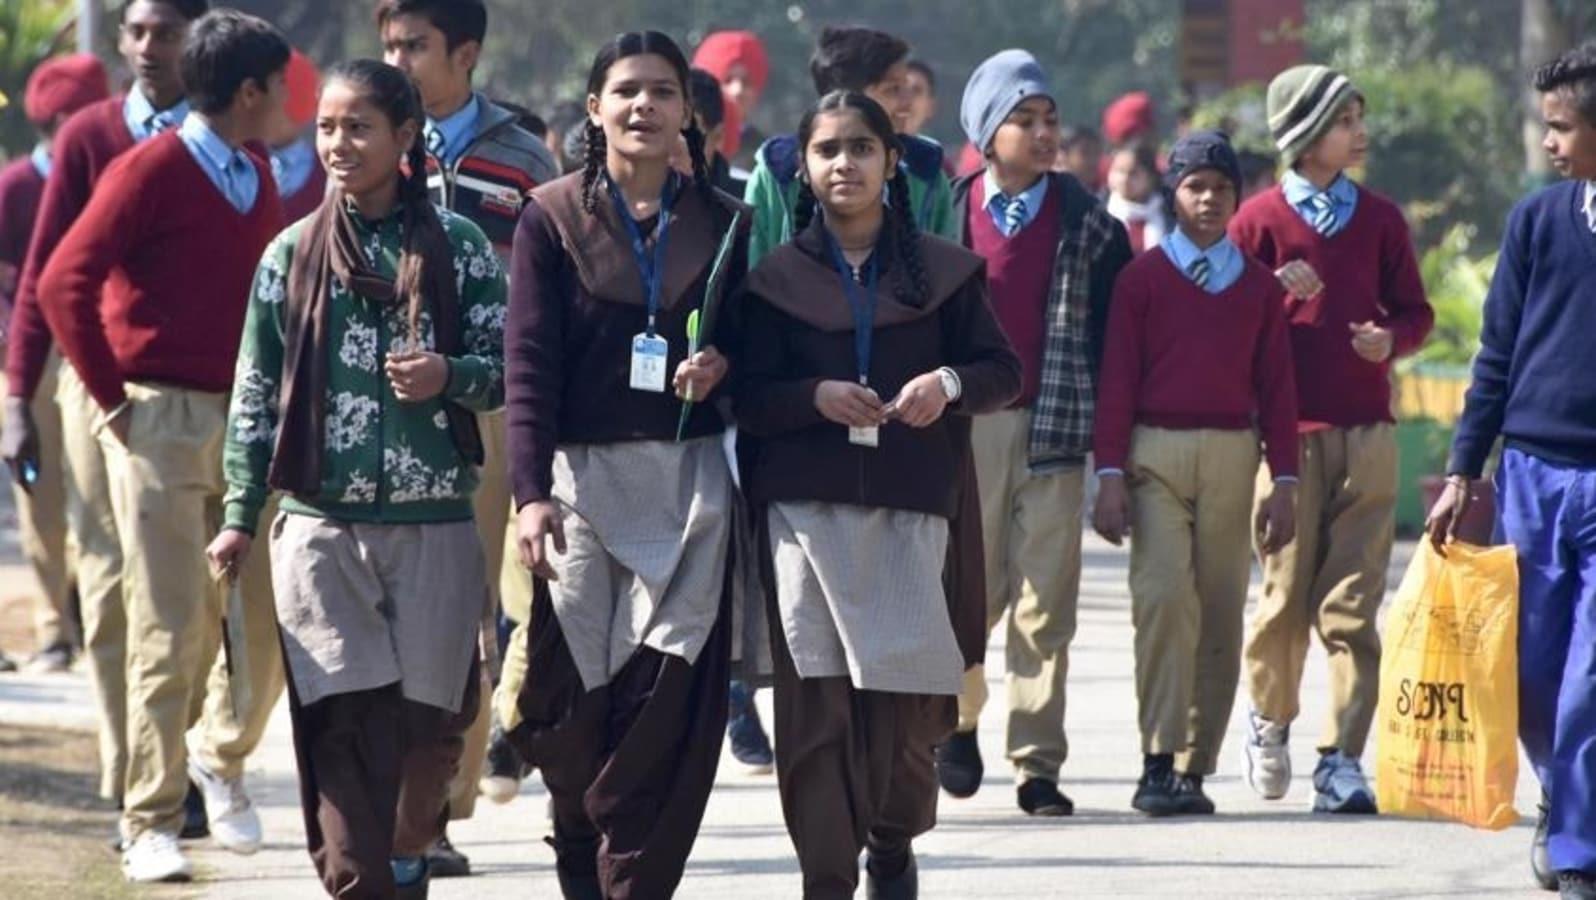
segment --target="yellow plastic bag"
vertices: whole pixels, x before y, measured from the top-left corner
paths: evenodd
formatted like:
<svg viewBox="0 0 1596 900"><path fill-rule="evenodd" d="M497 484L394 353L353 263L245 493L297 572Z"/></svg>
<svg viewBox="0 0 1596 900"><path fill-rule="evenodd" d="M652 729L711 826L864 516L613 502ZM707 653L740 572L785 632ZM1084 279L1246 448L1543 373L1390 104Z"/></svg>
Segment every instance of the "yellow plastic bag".
<svg viewBox="0 0 1596 900"><path fill-rule="evenodd" d="M1422 540L1401 583L1385 627L1377 720L1376 796L1380 812L1409 817L1450 819L1493 831L1506 828L1518 821L1514 801L1518 766L1517 573L1515 549L1508 547L1482 548L1464 544L1449 545L1445 559Z"/></svg>

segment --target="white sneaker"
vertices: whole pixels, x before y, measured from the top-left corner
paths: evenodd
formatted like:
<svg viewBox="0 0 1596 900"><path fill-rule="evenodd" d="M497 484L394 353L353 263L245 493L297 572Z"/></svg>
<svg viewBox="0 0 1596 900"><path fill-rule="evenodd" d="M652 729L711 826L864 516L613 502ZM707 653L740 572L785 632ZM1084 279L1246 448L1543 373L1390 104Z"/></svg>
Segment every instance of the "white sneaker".
<svg viewBox="0 0 1596 900"><path fill-rule="evenodd" d="M1244 748L1243 766L1247 782L1255 792L1265 799L1273 800L1285 797L1291 780L1291 765L1288 746L1289 725L1275 723L1261 717L1255 711L1249 713L1250 729Z"/></svg>
<svg viewBox="0 0 1596 900"><path fill-rule="evenodd" d="M238 854L249 855L259 850L262 842L262 826L257 812L245 791L242 779L226 780L212 773L195 760L191 754L187 767L189 778L199 787L204 800L212 838L222 847Z"/></svg>
<svg viewBox="0 0 1596 900"><path fill-rule="evenodd" d="M182 853L176 835L151 831L140 835L122 854L122 867L125 878L130 882L143 883L189 881L193 875L192 865Z"/></svg>

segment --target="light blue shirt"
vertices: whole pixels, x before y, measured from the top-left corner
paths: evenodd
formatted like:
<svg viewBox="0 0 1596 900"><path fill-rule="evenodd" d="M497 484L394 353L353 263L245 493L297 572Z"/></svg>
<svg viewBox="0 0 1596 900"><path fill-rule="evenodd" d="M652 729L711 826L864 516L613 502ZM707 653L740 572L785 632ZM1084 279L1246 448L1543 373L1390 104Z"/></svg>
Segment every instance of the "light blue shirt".
<svg viewBox="0 0 1596 900"><path fill-rule="evenodd" d="M220 138L197 113L189 113L178 130L179 137L210 180L223 194L236 211L242 214L248 212L254 207L260 188L258 172L242 150L233 148Z"/></svg>
<svg viewBox="0 0 1596 900"><path fill-rule="evenodd" d="M1313 200L1321 192L1315 185L1293 169L1288 169L1281 179L1281 186L1287 201L1312 228L1318 212ZM1326 236L1332 236L1345 228L1351 220L1357 205L1358 193L1356 185L1344 173L1337 176L1325 191L1333 201L1334 223Z"/></svg>
<svg viewBox="0 0 1596 900"><path fill-rule="evenodd" d="M1219 294L1233 285L1243 274L1245 267L1244 258L1234 243L1227 237L1223 237L1205 250L1200 248L1177 227L1161 241L1160 248L1181 273L1191 278L1190 266L1200 257L1205 257L1209 262L1210 270L1204 290L1211 294Z"/></svg>
<svg viewBox="0 0 1596 900"><path fill-rule="evenodd" d="M1009 237L1013 234L1008 229L1006 212L1011 199L1003 193L989 168L983 176L984 193L986 198L986 208L994 224L1000 232ZM1040 213L1047 191L1049 179L1044 173L1035 184L1018 195L1024 203L1024 213L1020 227L1016 232L1032 223Z"/></svg>
<svg viewBox="0 0 1596 900"><path fill-rule="evenodd" d="M127 93L124 103L124 120L136 143L141 142L157 133L179 125L184 122L190 110L188 102L185 98L167 110L157 111L149 100L136 88Z"/></svg>
<svg viewBox="0 0 1596 900"><path fill-rule="evenodd" d="M273 177L280 196L285 198L295 195L306 185L319 162L311 141L302 137L292 143L270 151L270 160Z"/></svg>
<svg viewBox="0 0 1596 900"><path fill-rule="evenodd" d="M427 148L444 166L452 166L466 150L475 136L474 127L480 113L480 100L474 92L469 101L458 110L441 120L427 119L424 129L424 137L427 141ZM439 138L433 138L434 132L441 136L441 151L432 152Z"/></svg>
<svg viewBox="0 0 1596 900"><path fill-rule="evenodd" d="M30 161L34 168L41 178L48 178L52 167L52 159L48 148L41 143L36 145L30 155Z"/></svg>

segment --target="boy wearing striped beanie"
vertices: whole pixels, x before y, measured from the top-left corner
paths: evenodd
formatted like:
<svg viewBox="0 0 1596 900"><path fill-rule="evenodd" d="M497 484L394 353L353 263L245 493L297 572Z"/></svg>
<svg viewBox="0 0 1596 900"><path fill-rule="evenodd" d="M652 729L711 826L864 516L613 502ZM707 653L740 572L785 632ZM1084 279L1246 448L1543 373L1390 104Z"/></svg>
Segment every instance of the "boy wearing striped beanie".
<svg viewBox="0 0 1596 900"><path fill-rule="evenodd" d="M1351 180L1344 171L1362 163L1367 147L1363 99L1344 74L1321 65L1290 68L1272 80L1266 98L1268 122L1286 170L1277 186L1248 200L1230 225L1231 236L1243 251L1274 269L1284 287L1281 297L1290 332L1297 388L1300 480L1296 540L1279 553L1260 557L1264 586L1244 651L1252 709L1243 767L1252 788L1268 800L1285 796L1291 775L1288 746L1310 634L1316 632L1329 657L1331 700L1329 719L1317 742L1320 758L1313 775L1315 812L1374 813L1376 803L1359 765L1377 702L1380 646L1376 624L1393 539L1397 476L1389 375L1394 358L1418 349L1433 324L1405 221L1397 205ZM1258 497L1268 496L1268 473L1260 473Z"/></svg>

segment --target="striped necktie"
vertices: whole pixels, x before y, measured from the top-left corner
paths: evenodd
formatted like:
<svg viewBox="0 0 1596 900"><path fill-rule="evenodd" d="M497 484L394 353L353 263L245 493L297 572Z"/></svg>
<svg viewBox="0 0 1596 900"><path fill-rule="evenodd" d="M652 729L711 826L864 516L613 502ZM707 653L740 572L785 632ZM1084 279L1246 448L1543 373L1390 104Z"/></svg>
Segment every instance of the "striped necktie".
<svg viewBox="0 0 1596 900"><path fill-rule="evenodd" d="M1004 209L1004 230L1006 236L1013 236L1024 227L1026 221L1027 207L1023 196L1016 196L1006 201Z"/></svg>
<svg viewBox="0 0 1596 900"><path fill-rule="evenodd" d="M1328 191L1322 191L1313 195L1309 201L1313 209L1312 226L1320 235L1328 237L1337 229L1338 220L1335 200Z"/></svg>
<svg viewBox="0 0 1596 900"><path fill-rule="evenodd" d="M428 154L442 161L445 146L445 138L440 128L429 127L425 128L425 146Z"/></svg>
<svg viewBox="0 0 1596 900"><path fill-rule="evenodd" d="M176 126L178 122L170 111L162 111L150 116L146 121L146 127L149 135L153 136L159 134Z"/></svg>
<svg viewBox="0 0 1596 900"><path fill-rule="evenodd" d="M1212 272L1212 265L1206 255L1201 255L1188 265L1187 274L1200 289L1207 289Z"/></svg>

